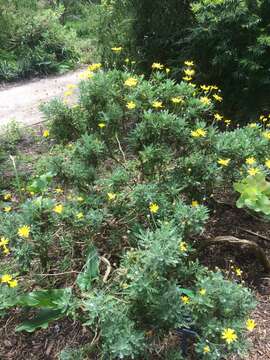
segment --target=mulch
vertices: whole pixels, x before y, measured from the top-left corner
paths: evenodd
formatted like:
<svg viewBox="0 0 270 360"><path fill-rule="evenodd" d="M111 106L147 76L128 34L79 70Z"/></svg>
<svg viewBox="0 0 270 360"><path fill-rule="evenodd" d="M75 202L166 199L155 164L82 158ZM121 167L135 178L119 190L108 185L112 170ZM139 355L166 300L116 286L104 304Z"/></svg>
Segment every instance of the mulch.
<svg viewBox="0 0 270 360"><path fill-rule="evenodd" d="M19 321L20 315L14 311L9 317L0 321L0 360L50 360L59 359L58 355L64 348L78 348L78 347L91 342L93 335L90 331L85 328L78 322L74 322L67 319L57 322L50 326L45 330L39 330L33 333L16 333L15 329Z"/></svg>

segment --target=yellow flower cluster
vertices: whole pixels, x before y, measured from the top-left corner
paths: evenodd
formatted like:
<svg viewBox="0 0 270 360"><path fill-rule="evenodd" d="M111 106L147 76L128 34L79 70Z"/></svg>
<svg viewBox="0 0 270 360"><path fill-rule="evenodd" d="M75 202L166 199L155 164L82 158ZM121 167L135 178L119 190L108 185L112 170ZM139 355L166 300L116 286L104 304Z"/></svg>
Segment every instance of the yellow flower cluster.
<svg viewBox="0 0 270 360"><path fill-rule="evenodd" d="M194 74L195 76L195 71L192 67L194 66L194 62L192 61L191 61L188 60L183 63L188 67L184 70L185 77L184 75L183 80L188 82L192 81Z"/></svg>
<svg viewBox="0 0 270 360"><path fill-rule="evenodd" d="M213 97L216 101L221 102L222 102L223 98L220 96L216 94L214 94Z"/></svg>
<svg viewBox="0 0 270 360"><path fill-rule="evenodd" d="M82 212L78 212L76 215L76 217L79 221L80 220L84 218L84 214Z"/></svg>
<svg viewBox="0 0 270 360"><path fill-rule="evenodd" d="M188 296L184 295L182 296L181 297L181 301L185 304L191 303L190 302L190 300Z"/></svg>
<svg viewBox="0 0 270 360"><path fill-rule="evenodd" d="M2 249L2 250L5 255L9 255L10 253L10 249L8 247L9 241L10 240L4 237L1 237L0 242L0 249Z"/></svg>
<svg viewBox="0 0 270 360"><path fill-rule="evenodd" d="M219 90L219 88L215 85L201 85L200 87L205 93L208 92L209 92L213 90Z"/></svg>
<svg viewBox="0 0 270 360"><path fill-rule="evenodd" d="M116 194L111 192L110 191L107 195L109 201L114 201L116 198Z"/></svg>
<svg viewBox="0 0 270 360"><path fill-rule="evenodd" d="M269 119L270 121L270 114L266 115L260 115L259 120L260 121L264 123L268 121Z"/></svg>
<svg viewBox="0 0 270 360"><path fill-rule="evenodd" d="M270 131L264 131L266 132L262 132L264 133L262 134L265 139L270 140Z"/></svg>
<svg viewBox="0 0 270 360"><path fill-rule="evenodd" d="M217 121L221 121L223 118L223 116L217 113L215 114L214 115L214 119Z"/></svg>
<svg viewBox="0 0 270 360"><path fill-rule="evenodd" d="M255 167L251 167L253 168L249 168L247 171L247 172L250 176L254 176L260 173L260 169L259 169Z"/></svg>
<svg viewBox="0 0 270 360"><path fill-rule="evenodd" d="M55 191L57 194L62 194L64 192L62 188L56 188Z"/></svg>
<svg viewBox="0 0 270 360"><path fill-rule="evenodd" d="M205 354L206 354L210 352L210 348L207 344L205 347L204 345L203 352Z"/></svg>
<svg viewBox="0 0 270 360"><path fill-rule="evenodd" d="M199 294L202 296L205 296L206 294L206 289L203 288L199 290Z"/></svg>
<svg viewBox="0 0 270 360"><path fill-rule="evenodd" d="M87 68L87 70L79 74L79 78L82 80L85 80L90 79L94 76L94 72L89 70L89 68Z"/></svg>
<svg viewBox="0 0 270 360"><path fill-rule="evenodd" d="M76 90L76 85L72 84L68 84L66 87L67 89L64 93L64 97L69 97L73 95L74 93L75 88Z"/></svg>
<svg viewBox="0 0 270 360"><path fill-rule="evenodd" d="M6 284L8 284L10 288L14 288L17 287L18 283L17 280L13 279L11 275L7 274L3 274L5 275L2 275L1 279L1 283Z"/></svg>
<svg viewBox="0 0 270 360"><path fill-rule="evenodd" d="M270 168L270 159L266 159L265 164L265 165L269 170Z"/></svg>
<svg viewBox="0 0 270 360"><path fill-rule="evenodd" d="M254 157L251 157L247 158L245 162L247 163L245 164L252 165L256 163L256 159Z"/></svg>
<svg viewBox="0 0 270 360"><path fill-rule="evenodd" d="M255 329L256 325L255 321L252 319L248 319L246 322L246 327L248 331L253 331Z"/></svg>

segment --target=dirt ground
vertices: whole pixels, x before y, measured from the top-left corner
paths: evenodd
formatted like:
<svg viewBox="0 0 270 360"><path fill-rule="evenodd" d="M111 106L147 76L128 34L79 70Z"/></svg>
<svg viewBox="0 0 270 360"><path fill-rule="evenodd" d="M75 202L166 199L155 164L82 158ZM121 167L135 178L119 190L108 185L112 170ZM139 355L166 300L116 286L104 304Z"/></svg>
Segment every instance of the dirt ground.
<svg viewBox="0 0 270 360"><path fill-rule="evenodd" d="M39 106L43 103L46 102L55 97L62 97L67 85L70 84L77 84L80 80L79 76L85 69L79 69L72 72L69 72L61 76L51 76L41 79L36 79L28 81L9 84L7 85L0 85L0 126L6 125L11 120L15 120L20 123L28 124L34 124L42 121L42 114L39 110Z"/></svg>

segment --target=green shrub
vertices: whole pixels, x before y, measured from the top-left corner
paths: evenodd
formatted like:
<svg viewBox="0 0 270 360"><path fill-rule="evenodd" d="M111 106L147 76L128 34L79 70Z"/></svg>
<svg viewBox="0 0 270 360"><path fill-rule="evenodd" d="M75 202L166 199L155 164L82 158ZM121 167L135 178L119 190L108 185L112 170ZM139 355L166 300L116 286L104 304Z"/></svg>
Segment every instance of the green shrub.
<svg viewBox="0 0 270 360"><path fill-rule="evenodd" d="M225 280L219 272L215 274L197 264L189 261L187 255L191 249L181 250L182 239L177 233L177 229L164 224L160 229L153 232L144 232L139 235L137 248L126 253L122 260L118 275L115 280L120 284L108 294L101 293L91 294L84 304L85 309L90 319L85 323L92 326L99 320L102 336L103 354L109 354L114 358L139 358L143 355L150 354L156 340L165 338L172 329L184 327L192 328L197 334L195 341L198 354L210 359L217 359L224 354L228 355L233 352L237 351L241 352L247 346L243 337L246 316L253 307L254 303L250 292L238 285ZM222 334L226 328L234 330L238 340L226 345L226 340L222 339ZM164 354L164 358L172 352L168 348ZM118 297L111 295L117 290ZM209 347L209 352L205 351L205 346Z"/></svg>
<svg viewBox="0 0 270 360"><path fill-rule="evenodd" d="M24 294L5 306L31 307L31 300L35 300L33 307L41 310L37 319L20 325L19 330L30 331L48 327L49 323L65 316L78 320L100 334L98 343L90 347L87 355L101 358L153 358L158 352L165 359L181 359L178 340L173 334L176 329L189 328L197 334L191 343L199 358L215 360L241 353L247 348L246 331L254 326L253 320L246 322L254 303L253 294L241 285L224 278L220 272L213 272L199 264L196 258L200 235L211 212L205 205L211 204L212 194L222 186L232 188L232 183L248 174L253 178L255 168L267 174L270 131L265 129L265 121L238 129L230 128L228 122L217 113L219 94L217 87L206 90L187 80L179 83L171 79L165 69L154 70L149 79L130 70L112 70L105 73L99 64L91 64L83 76L78 103L55 101L45 107L46 116L51 122L45 139L52 147L38 164L38 176L28 181L19 202L13 194L3 193L1 208L11 203L17 211L0 212L0 233L4 238L1 251L8 245L15 262L9 274L51 272L62 269L79 272L77 279L69 278L72 284L64 289L62 280L38 283L44 289ZM9 287L13 280L1 273L1 286ZM188 72L193 74L192 65L186 65Z"/></svg>
<svg viewBox="0 0 270 360"><path fill-rule="evenodd" d="M188 197L190 201L194 200L203 201L204 197L209 197L216 186L231 185L234 180L240 177L241 167L249 156L255 156L258 162L262 162L266 159L269 146L269 140L263 131L264 125L254 125L230 131L225 119L216 121L217 114L215 108L219 106L215 101L216 91L205 91L193 84L183 81L179 84L168 78L166 72L154 71L148 80L131 72L115 70L104 72L102 70L92 73L88 70L86 74L91 79L82 81L78 104L71 106L60 101L54 101L44 107L47 118L51 120L51 135L59 141L67 141L79 139L85 132L92 133L103 143L103 153L114 161L127 161L126 166L150 182L157 181L167 194L169 188ZM78 151L73 158L78 168L82 158ZM130 79L135 82L135 86L129 84ZM75 177L84 171L75 172ZM59 150L59 157L65 158ZM82 141L82 149L87 145ZM85 148L84 153L90 151Z"/></svg>
<svg viewBox="0 0 270 360"><path fill-rule="evenodd" d="M191 51L190 55L195 59L198 64L203 81L216 83L222 87L226 100L226 109L229 115L239 116L246 121L258 115L261 109L269 111L269 102L265 95L269 91L268 64L270 37L268 24L269 20L269 1L239 1L235 0L225 1L217 1L199 0L191 2L192 10L195 20L189 38Z"/></svg>
<svg viewBox="0 0 270 360"><path fill-rule="evenodd" d="M0 8L2 11L3 24L7 25L2 30L0 40L1 40L0 63L0 80L12 80L21 77L26 77L38 74L46 74L54 72L61 72L73 66L78 59L78 53L75 46L75 34L65 29L60 23L60 18L64 8L59 8L53 12L51 9L38 9L31 5L17 7L15 3L11 2L8 5L0 4Z"/></svg>
<svg viewBox="0 0 270 360"><path fill-rule="evenodd" d="M123 64L125 59L135 60L138 67L149 74L151 63L160 62L171 68L174 75L178 79L181 71L180 64L186 59L193 59L197 66L199 80L204 83L217 84L223 89L225 97L223 108L229 117L236 116L238 120L244 123L256 117L261 110L269 111L269 102L266 95L269 91L268 63L270 38L269 31L269 1L222 0L218 1L202 0L178 1L174 0L158 1L104 1L99 8L100 14L100 25L96 30L97 44L101 54L103 63L112 66ZM122 47L122 51L114 53L112 47Z"/></svg>

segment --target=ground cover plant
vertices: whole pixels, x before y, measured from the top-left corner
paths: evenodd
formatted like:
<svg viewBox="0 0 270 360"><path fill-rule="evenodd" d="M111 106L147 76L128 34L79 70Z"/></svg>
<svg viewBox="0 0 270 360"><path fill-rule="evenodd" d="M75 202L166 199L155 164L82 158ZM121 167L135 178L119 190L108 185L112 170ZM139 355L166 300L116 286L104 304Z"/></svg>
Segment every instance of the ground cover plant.
<svg viewBox="0 0 270 360"><path fill-rule="evenodd" d="M221 92L215 84L200 84L193 81L197 66L188 59L183 65L182 81L178 82L172 79L166 66L158 62L152 63L150 78L135 72L132 64L121 60L121 49L112 48L112 55L121 66L104 72L100 63L91 64L81 78L78 103L72 103L70 97L75 89L73 83L68 86L64 100L54 100L42 108L49 122L40 137L40 143L49 148L40 155L30 178L22 177L14 159L14 178L11 185L2 187L0 223L1 247L1 315L6 316L15 308L25 317L16 330L30 332L47 328L50 323L68 317L81 323L93 332L93 338L89 345L79 350L65 350L59 356L63 359L71 356L103 359L154 359L158 355L165 359L178 359L189 358L180 350L177 330L189 329L196 333L190 346L193 359L214 359L229 358L230 354L244 354L248 345L245 336L257 326L250 314L255 305L254 295L236 278L242 271L236 268L233 277L226 276L219 270L209 269L198 261L201 245L200 237L209 218L213 216L218 191L237 189L241 196L237 204L267 215L269 197L268 184L270 139L267 113L247 126L240 128L220 112ZM259 175L260 185L256 180Z"/></svg>

